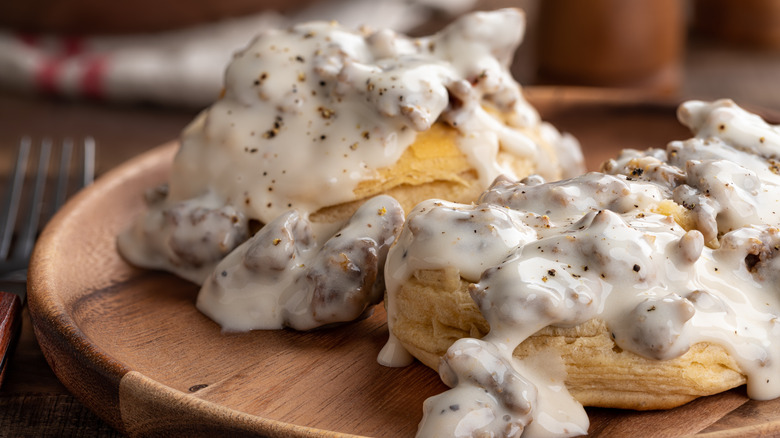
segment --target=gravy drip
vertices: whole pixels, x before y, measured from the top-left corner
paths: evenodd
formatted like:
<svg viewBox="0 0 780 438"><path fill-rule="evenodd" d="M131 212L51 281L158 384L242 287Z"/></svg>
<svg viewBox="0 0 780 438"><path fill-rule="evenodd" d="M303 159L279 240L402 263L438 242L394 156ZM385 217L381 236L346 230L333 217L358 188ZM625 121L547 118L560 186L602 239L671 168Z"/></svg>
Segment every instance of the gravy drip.
<svg viewBox="0 0 780 438"><path fill-rule="evenodd" d="M245 331L257 329L279 329L285 327L306 330L333 323L352 321L367 312L383 299L384 283L381 268L385 262L388 249L399 233L403 223L403 211L395 199L388 196L377 196L366 201L351 218L348 223L322 245L314 239L312 224L294 209L285 213L264 227L221 261L200 290L196 304L198 309L220 325L224 331Z"/></svg>
<svg viewBox="0 0 780 438"><path fill-rule="evenodd" d="M566 392L559 358L517 360L511 355L516 346L545 326L574 326L596 317L605 321L618 347L660 361L682 355L695 343L708 342L725 347L747 377L748 396L757 400L780 397L780 257L779 205L780 177L776 162L780 153L780 129L739 108L729 100L708 103L693 101L682 104L677 116L696 136L690 140L671 142L665 150L626 151L603 166L603 171L548 184L538 176L515 182L499 178L475 206L428 200L412 210L395 246L390 250L386 267L388 323L392 333L395 292L417 269L455 269L471 284L469 292L490 325L490 332L481 340L466 338L456 341L442 359L439 370L442 379L451 389L426 401L418 436L572 436L587 433L588 420L583 408ZM380 353L379 361L387 365L404 365L404 355ZM681 211L695 219L684 229L670 212ZM387 349L400 348L392 334Z"/></svg>
<svg viewBox="0 0 780 438"><path fill-rule="evenodd" d="M415 39L388 30L349 30L331 22L308 22L284 30L266 30L236 54L226 68L224 95L195 119L181 134L181 147L174 160L166 198L150 204L150 218L142 218L118 240L120 252L137 266L165 269L202 285L219 260L250 234L247 224L252 220L266 225L295 208L305 218L322 208L356 200L354 190L360 182L378 178L378 170L393 165L421 131L429 129L438 120L462 132L458 146L476 170L485 189L497 175L513 173L498 156L499 148L520 159L531 159L545 177L558 177L564 164L568 172L577 172L583 167L578 143L541 121L508 70L513 53L523 38L525 19L520 9L506 9L465 15L435 35ZM238 237L200 242L212 229L206 225L186 231L177 222L160 220L184 204L191 210L201 207L210 210L231 209ZM178 234L179 250L172 248L171 234ZM206 255L186 253L187 243ZM315 235L320 244L333 234ZM538 138L527 135L527 128L539 133ZM552 150L540 141L553 145Z"/></svg>

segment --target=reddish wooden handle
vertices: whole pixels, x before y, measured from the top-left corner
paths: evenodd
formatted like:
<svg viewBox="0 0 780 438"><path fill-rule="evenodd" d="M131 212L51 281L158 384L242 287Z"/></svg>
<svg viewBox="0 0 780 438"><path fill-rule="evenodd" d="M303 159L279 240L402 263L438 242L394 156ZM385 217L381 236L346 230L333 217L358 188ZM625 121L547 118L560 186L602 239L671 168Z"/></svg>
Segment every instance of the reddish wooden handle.
<svg viewBox="0 0 780 438"><path fill-rule="evenodd" d="M20 297L16 294L0 291L0 384L2 383L13 346L21 328L22 310L22 303Z"/></svg>

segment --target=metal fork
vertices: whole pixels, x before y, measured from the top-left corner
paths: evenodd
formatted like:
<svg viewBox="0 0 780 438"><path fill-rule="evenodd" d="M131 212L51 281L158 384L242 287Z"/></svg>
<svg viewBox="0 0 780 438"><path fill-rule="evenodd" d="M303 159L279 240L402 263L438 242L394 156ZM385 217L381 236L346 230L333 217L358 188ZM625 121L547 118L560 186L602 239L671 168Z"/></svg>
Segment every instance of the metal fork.
<svg viewBox="0 0 780 438"><path fill-rule="evenodd" d="M15 166L9 180L4 205L0 213L0 354L0 384L13 344L21 327L21 312L26 296L26 270L39 229L64 203L68 195L74 168L78 168L79 175L74 189L79 189L91 183L94 178L95 143L90 136L83 141L83 153L74 154L74 142L70 139L64 140L59 150L59 163L55 166L51 163L53 144L52 139L43 139L37 149L37 162L30 161L36 151L30 138L26 137L21 140ZM71 165L75 154L83 158L80 166ZM50 179L55 180L54 191L46 188ZM29 175L32 179L32 187L25 187Z"/></svg>

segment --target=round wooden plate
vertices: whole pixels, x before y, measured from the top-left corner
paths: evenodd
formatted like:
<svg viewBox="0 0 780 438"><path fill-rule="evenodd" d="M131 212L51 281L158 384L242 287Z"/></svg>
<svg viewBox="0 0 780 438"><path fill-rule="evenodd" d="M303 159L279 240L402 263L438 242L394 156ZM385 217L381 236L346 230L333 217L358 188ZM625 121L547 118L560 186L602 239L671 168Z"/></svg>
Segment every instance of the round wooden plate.
<svg viewBox="0 0 780 438"><path fill-rule="evenodd" d="M278 436L413 436L422 415L422 401L446 389L435 372L417 363L405 368L387 368L376 364L376 356L387 337L384 311L379 305L372 318L339 327L303 333L289 330L223 334L217 325L194 309L197 287L166 273L136 269L126 264L115 250L115 237L143 209L142 192L166 180L177 143L169 143L140 156L111 171L76 196L51 221L40 238L30 267L29 308L37 339L54 373L82 402L117 429L130 435L212 435L216 434ZM669 141L690 136L676 121L674 104L639 104L621 101L595 103L552 95L528 93L545 118L581 139L590 169L623 147L662 147ZM700 399L674 410L642 413L590 408L591 436L668 436L711 433L721 437L780 433L780 401L749 401L741 388L718 395Z"/></svg>

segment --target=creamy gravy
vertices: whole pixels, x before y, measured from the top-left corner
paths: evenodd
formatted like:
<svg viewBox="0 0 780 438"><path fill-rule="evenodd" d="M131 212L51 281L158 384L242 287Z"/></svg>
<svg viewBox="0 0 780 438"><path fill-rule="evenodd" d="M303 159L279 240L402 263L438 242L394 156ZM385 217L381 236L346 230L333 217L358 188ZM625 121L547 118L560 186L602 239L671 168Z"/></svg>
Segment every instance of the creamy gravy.
<svg viewBox="0 0 780 438"><path fill-rule="evenodd" d="M256 329L279 329L283 327L306 330L327 324L354 320L382 300L384 290L381 269L385 262L387 251L399 232L404 220L402 210L397 201L388 196L377 196L367 201L357 210L348 223L322 245L315 242L311 224L295 210L289 211L265 226L220 262L214 272L204 284L197 298L197 308L229 331L244 331Z"/></svg>
<svg viewBox="0 0 780 438"><path fill-rule="evenodd" d="M583 409L566 391L561 373L551 372L556 360L545 360L542 365L511 357L516 346L546 325L572 326L596 317L604 319L619 347L658 361L683 355L693 343L710 342L725 347L747 377L749 397L764 400L780 396L780 257L779 207L780 183L776 161L780 153L780 130L726 100L711 103L687 102L680 107L679 120L693 130L694 139L670 143L666 150L628 151L604 165L603 171L548 184L534 176L517 183L501 178L472 206L433 200L422 203L412 211L385 265L389 329L395 320L394 293L416 270L454 268L471 284L469 292L490 325L490 333L481 340L465 338L456 342L443 357L439 371L450 390L426 401L419 436L571 436L586 433L589 423ZM411 357L398 352L400 345L392 337L378 359L386 365L403 365ZM676 209L694 218L685 230L669 213Z"/></svg>
<svg viewBox="0 0 780 438"><path fill-rule="evenodd" d="M465 15L433 37L411 38L386 30L350 30L329 22L304 23L284 30L267 30L234 56L226 70L224 96L197 117L181 134L181 147L174 160L168 187L149 201L149 212L118 238L119 251L134 265L167 270L205 287L198 307L228 328L277 327L280 320L299 325L269 309L264 323L254 314L252 324L231 320L230 312L246 313L245 303L221 310L212 295L252 295L253 282L241 283L239 273L230 280L213 276L240 268L225 266L232 261L240 265L241 254L225 257L249 237L252 223L266 224L289 221L292 213L306 223L311 212L357 199L354 190L360 182L378 179L379 170L393 165L421 131L428 130L434 122L446 123L462 132L457 145L469 161L486 189L497 175L513 172L498 155L499 149L518 159L537 163L540 174L550 177L583 169L578 143L541 121L508 71L513 53L524 35L524 14L515 8ZM314 252L323 249L341 224L311 229ZM258 302L268 302L272 309L287 307L256 291ZM282 266L289 254L281 252L271 263ZM529 128L537 134L533 138L527 134Z"/></svg>

